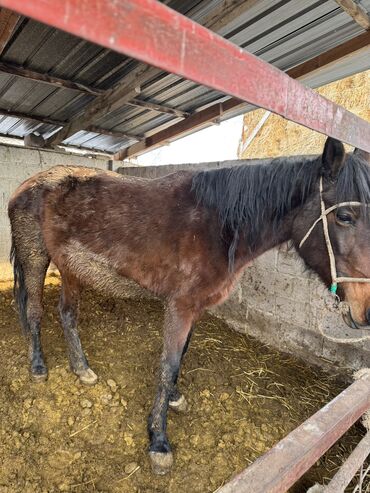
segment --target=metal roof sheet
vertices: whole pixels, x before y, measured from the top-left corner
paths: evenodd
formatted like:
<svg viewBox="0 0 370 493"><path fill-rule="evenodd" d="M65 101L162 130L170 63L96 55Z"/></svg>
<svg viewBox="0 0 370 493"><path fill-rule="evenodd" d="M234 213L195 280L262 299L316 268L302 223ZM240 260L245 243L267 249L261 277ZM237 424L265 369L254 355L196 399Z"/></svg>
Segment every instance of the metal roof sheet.
<svg viewBox="0 0 370 493"><path fill-rule="evenodd" d="M261 0L227 25L217 31L233 42L284 70L291 68L364 32L362 28L332 0ZM139 62L27 18L22 19L1 56L1 60L21 65L26 68L86 84L97 89L108 90L118 83L124 82ZM9 116L0 116L0 134L21 137L29 133L38 132L47 137L61 127L32 120L32 116L65 122L83 113L85 107L95 96L79 92L73 89L61 88L0 72L0 111L16 112L29 116L31 120ZM174 75L163 72L142 85L138 98L188 112L196 112L210 104L226 99L223 94ZM110 112L93 124L106 130L141 136L150 134L180 120L177 116L123 103L120 108ZM133 138L102 135L85 130L77 133L65 140L63 144L112 153L135 142ZM170 0L165 2L169 6L201 22L221 4L223 0ZM338 78L341 72L332 66L321 80L329 82ZM363 68L355 58L346 62L346 71L358 71ZM370 0L361 0L361 5L370 12ZM314 79L306 78L307 83L313 85L321 78ZM250 105L245 105L238 113L251 109Z"/></svg>

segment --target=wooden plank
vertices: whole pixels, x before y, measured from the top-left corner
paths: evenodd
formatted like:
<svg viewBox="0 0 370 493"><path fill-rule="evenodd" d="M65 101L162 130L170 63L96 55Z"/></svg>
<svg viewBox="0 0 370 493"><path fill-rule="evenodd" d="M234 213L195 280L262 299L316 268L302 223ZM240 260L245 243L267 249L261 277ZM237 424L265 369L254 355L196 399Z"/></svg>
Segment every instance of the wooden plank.
<svg viewBox="0 0 370 493"><path fill-rule="evenodd" d="M81 2L77 0L53 1L25 0L0 0L0 5L13 8L21 13L122 53L230 95L281 115L290 120L370 152L370 124L302 85L274 67L155 0L127 0L123 2L97 0L93 2ZM95 107L93 111L87 110L88 115L76 120L69 127L58 133L57 140L64 140L66 136L81 129L81 125L92 124L97 112ZM55 138L49 140L48 144L56 143ZM108 111L101 107L101 111Z"/></svg>
<svg viewBox="0 0 370 493"><path fill-rule="evenodd" d="M2 54L5 48L10 40L12 36L16 26L20 18L20 16L11 10L5 8L1 8L0 11L0 55Z"/></svg>
<svg viewBox="0 0 370 493"><path fill-rule="evenodd" d="M218 490L219 493L285 493L362 415L370 406L370 377L368 374L356 381L329 403L302 424L245 470L234 478L227 484Z"/></svg>
<svg viewBox="0 0 370 493"><path fill-rule="evenodd" d="M286 72L290 77L298 79L308 74L370 45L370 31L356 37L293 68ZM186 135L193 130L192 125L193 119L188 119L187 124L183 122L177 123L166 129L163 133L158 132L144 142L139 145L135 144L119 151L114 155L114 159L120 160L136 156L158 147L164 143ZM214 106L214 111L209 109L196 113L197 117L193 118L198 122L202 120L202 124L197 126L198 129L203 128L213 120L219 108L219 104ZM235 98L228 99L228 109L224 113L231 111L240 105L240 100ZM164 140L161 143L161 135ZM206 119L209 114L209 120Z"/></svg>
<svg viewBox="0 0 370 493"><path fill-rule="evenodd" d="M56 87L72 89L81 92L93 95L99 95L104 93L104 90L99 89L77 82L61 78L56 77L49 74L44 74L33 70L27 69L21 66L8 62L0 61L0 71L3 72L39 82L45 83Z"/></svg>
<svg viewBox="0 0 370 493"><path fill-rule="evenodd" d="M361 4L357 3L353 0L335 0L338 5L349 15L353 18L353 20L363 28L370 31L370 18L365 8Z"/></svg>

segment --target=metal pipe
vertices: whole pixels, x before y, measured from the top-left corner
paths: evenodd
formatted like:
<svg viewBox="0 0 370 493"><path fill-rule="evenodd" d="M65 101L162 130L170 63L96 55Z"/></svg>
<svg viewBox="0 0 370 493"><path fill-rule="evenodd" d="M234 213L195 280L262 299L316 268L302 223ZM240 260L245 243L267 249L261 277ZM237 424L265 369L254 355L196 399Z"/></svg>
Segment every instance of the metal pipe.
<svg viewBox="0 0 370 493"><path fill-rule="evenodd" d="M370 372L366 372L363 376L356 381L329 403L293 431L270 450L218 491L218 493L284 493L324 454L370 407Z"/></svg>

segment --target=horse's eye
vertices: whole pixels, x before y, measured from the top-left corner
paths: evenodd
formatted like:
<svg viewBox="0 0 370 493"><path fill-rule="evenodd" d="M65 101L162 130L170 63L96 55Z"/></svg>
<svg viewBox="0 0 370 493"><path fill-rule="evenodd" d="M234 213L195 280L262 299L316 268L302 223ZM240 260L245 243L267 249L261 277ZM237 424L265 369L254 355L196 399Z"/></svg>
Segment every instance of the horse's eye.
<svg viewBox="0 0 370 493"><path fill-rule="evenodd" d="M347 212L342 211L338 211L336 214L336 218L338 222L345 224L345 225L354 224L354 220L352 216L352 215Z"/></svg>

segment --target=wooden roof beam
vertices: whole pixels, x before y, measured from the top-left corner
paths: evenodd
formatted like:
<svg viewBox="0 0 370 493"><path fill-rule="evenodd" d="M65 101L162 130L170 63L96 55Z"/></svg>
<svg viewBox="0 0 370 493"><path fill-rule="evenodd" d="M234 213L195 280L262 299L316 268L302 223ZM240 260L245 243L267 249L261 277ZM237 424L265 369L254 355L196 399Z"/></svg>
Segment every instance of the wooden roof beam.
<svg viewBox="0 0 370 493"><path fill-rule="evenodd" d="M139 98L135 98L130 101L126 103L131 106L140 107L150 110L173 115L179 118L185 118L191 115L189 114L191 113L183 111L164 105L138 99Z"/></svg>
<svg viewBox="0 0 370 493"><path fill-rule="evenodd" d="M0 61L0 72L6 73L27 79L48 84L60 88L65 88L96 96L102 95L107 91L102 89L96 88L79 82L53 76L49 74L45 74L25 68L16 64L2 61ZM188 112L183 111L164 105L134 98L125 104L132 106L139 107L163 113L171 114L183 118L189 116Z"/></svg>
<svg viewBox="0 0 370 493"><path fill-rule="evenodd" d="M119 108L134 98L138 93L138 87L150 78L155 76L159 72L158 69L144 65L140 65L134 70L129 73L124 82L95 98L95 100L86 105L82 114L72 119L60 130L45 141L45 147L58 145L72 135L93 125L98 119Z"/></svg>
<svg viewBox="0 0 370 493"><path fill-rule="evenodd" d="M27 69L16 64L2 61L0 61L0 72L6 73L31 80L48 84L60 88L66 88L96 96L103 94L105 91L101 89L95 88L85 84L53 76L48 74L44 74L33 70Z"/></svg>
<svg viewBox="0 0 370 493"><path fill-rule="evenodd" d="M46 117L37 116L15 111L9 111L0 109L0 118L3 116L7 117L11 117L24 120L28 120L35 121L41 124L46 124L51 125L62 128L68 124L67 122ZM85 130L87 132L92 132L98 134L111 136L117 138L124 139L130 139L138 141L144 140L144 136L140 135L136 135L119 131L111 130L106 129L98 126L92 126L92 125ZM40 142L38 147L43 147L44 145Z"/></svg>
<svg viewBox="0 0 370 493"><path fill-rule="evenodd" d="M5 8L1 8L0 11L0 55L3 53L14 32L19 20L21 16L12 11Z"/></svg>
<svg viewBox="0 0 370 493"><path fill-rule="evenodd" d="M218 123L220 116L231 111L235 111L238 106L243 107L246 103L235 98L231 98L223 103L217 103L201 111L197 112L180 122L168 127L163 130L145 138L143 141L118 151L114 156L114 160L122 160L139 155L157 147L164 145L174 139L205 127L212 123Z"/></svg>
<svg viewBox="0 0 370 493"><path fill-rule="evenodd" d="M140 86L155 76L163 72L159 69L140 65L136 70L131 71L128 77L123 81L112 89L99 96L92 102L86 106L84 114L70 120L69 124L45 141L45 146L52 146L57 145L72 135L92 124L101 117L128 103L137 96ZM218 31L244 12L251 8L258 0L223 0L219 7L203 20L203 24L214 31ZM189 116L184 112L177 114L180 110L176 110L176 115L173 111L174 116L184 118ZM166 107L166 111L164 111L165 107L161 105L161 112L166 113L171 113L172 108ZM159 111L159 105L157 105L157 111Z"/></svg>
<svg viewBox="0 0 370 493"><path fill-rule="evenodd" d="M338 5L349 15L351 16L356 23L366 30L370 30L370 17L365 8L361 5L353 0L335 0Z"/></svg>

